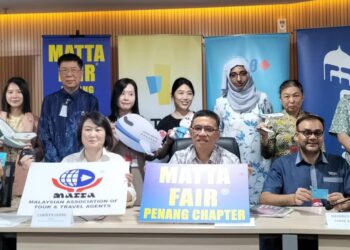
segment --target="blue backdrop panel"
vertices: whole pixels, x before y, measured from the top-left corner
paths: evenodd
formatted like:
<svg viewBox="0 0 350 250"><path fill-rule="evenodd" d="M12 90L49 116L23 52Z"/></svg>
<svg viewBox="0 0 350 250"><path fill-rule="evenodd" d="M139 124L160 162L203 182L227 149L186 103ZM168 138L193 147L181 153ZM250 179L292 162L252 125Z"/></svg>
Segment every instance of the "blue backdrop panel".
<svg viewBox="0 0 350 250"><path fill-rule="evenodd" d="M342 150L340 145L335 137L328 134L331 122L338 102L341 94L347 93L350 89L349 85L350 81L350 27L335 27L333 28L303 29L297 31L298 63L298 69L299 79L304 86L305 90L304 110L320 115L325 119L325 138L326 150L332 153L341 154Z"/></svg>

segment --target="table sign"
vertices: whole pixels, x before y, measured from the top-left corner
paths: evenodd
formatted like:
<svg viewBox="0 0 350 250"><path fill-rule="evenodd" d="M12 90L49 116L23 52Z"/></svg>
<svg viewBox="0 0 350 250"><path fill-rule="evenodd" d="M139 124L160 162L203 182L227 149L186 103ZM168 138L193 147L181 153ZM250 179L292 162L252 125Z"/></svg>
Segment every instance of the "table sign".
<svg viewBox="0 0 350 250"><path fill-rule="evenodd" d="M70 227L73 223L74 222L72 209L64 209L60 210L56 209L35 209L33 214L31 223L31 227Z"/></svg>
<svg viewBox="0 0 350 250"><path fill-rule="evenodd" d="M329 213L325 213L326 217L326 222L329 228L340 229L349 229L350 227L350 213L348 212L327 212Z"/></svg>
<svg viewBox="0 0 350 250"><path fill-rule="evenodd" d="M184 165L157 163L147 163L146 168L146 172L139 219L142 222L193 223L250 223L248 181L248 168L246 164L213 165L209 164L196 164Z"/></svg>
<svg viewBox="0 0 350 250"><path fill-rule="evenodd" d="M116 215L125 214L127 193L127 181L125 176L129 168L127 163L122 158L120 162L94 162L72 163L32 163L28 175L18 211L18 215L25 215L29 216L33 215L35 209L72 209L74 216L95 215Z"/></svg>

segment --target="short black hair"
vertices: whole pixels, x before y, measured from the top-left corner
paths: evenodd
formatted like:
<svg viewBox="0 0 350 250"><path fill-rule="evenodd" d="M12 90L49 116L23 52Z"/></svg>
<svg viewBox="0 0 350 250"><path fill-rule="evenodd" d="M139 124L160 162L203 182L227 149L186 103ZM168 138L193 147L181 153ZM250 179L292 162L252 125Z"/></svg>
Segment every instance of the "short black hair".
<svg viewBox="0 0 350 250"><path fill-rule="evenodd" d="M185 84L186 85L190 88L193 94L194 97L195 93L193 85L191 81L186 78L182 77L179 78L177 78L174 82L172 86L171 95L173 98L174 96L174 95L177 89L181 86Z"/></svg>
<svg viewBox="0 0 350 250"><path fill-rule="evenodd" d="M57 61L59 68L62 62L77 62L78 65L81 70L83 67L83 62L81 58L75 54L71 53L66 53L68 54L64 54L58 58L58 63Z"/></svg>
<svg viewBox="0 0 350 250"><path fill-rule="evenodd" d="M306 120L317 120L321 122L323 129L324 127L324 119L321 117L317 115L313 114L306 113L308 114L303 115L299 118L297 119L296 124L296 128L298 128L298 125L302 122Z"/></svg>
<svg viewBox="0 0 350 250"><path fill-rule="evenodd" d="M11 106L8 103L6 99L6 93L10 84L13 83L17 85L21 91L23 97L22 112L24 113L31 112L30 97L29 91L28 84L24 78L20 77L12 77L7 81L2 94L2 108L1 106L2 111L4 111L8 113L10 113Z"/></svg>
<svg viewBox="0 0 350 250"><path fill-rule="evenodd" d="M96 126L101 127L105 130L105 139L104 146L107 150L111 150L113 147L114 143L113 138L113 134L110 123L109 122L105 116L98 112L94 111L95 112L90 112L85 114L81 119L78 129L77 134L78 143L82 146L83 146L82 141L82 131L84 123L89 119L93 122Z"/></svg>
<svg viewBox="0 0 350 250"><path fill-rule="evenodd" d="M111 113L109 117L109 121L115 122L119 117L119 106L118 108L119 99L124 90L127 86L129 84L130 84L134 87L135 93L135 102L132 108L131 112L137 114L139 114L138 98L138 90L137 85L135 81L129 78L123 78L118 80L117 80L114 85L112 90L111 103Z"/></svg>
<svg viewBox="0 0 350 250"><path fill-rule="evenodd" d="M196 112L195 113L192 119L191 126L193 125L193 122L196 118L201 117L209 117L215 120L216 121L216 125L218 129L220 124L220 119L218 115L214 112L210 110L200 110Z"/></svg>
<svg viewBox="0 0 350 250"><path fill-rule="evenodd" d="M304 94L303 87L301 83L297 80L287 80L283 82L282 83L279 88L279 95L281 95L283 90L289 87L294 87L298 88L301 92L303 94Z"/></svg>

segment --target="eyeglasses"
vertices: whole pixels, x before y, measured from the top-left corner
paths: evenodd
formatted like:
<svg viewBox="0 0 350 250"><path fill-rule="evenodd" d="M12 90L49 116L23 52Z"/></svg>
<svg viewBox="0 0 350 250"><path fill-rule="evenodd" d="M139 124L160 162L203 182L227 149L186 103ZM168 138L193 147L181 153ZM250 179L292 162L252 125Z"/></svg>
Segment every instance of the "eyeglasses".
<svg viewBox="0 0 350 250"><path fill-rule="evenodd" d="M314 130L316 131L309 130L305 130L303 131L298 131L296 132L301 133L307 138L311 137L313 135L318 138L322 137L323 135L323 131L321 130Z"/></svg>
<svg viewBox="0 0 350 250"><path fill-rule="evenodd" d="M75 75L81 71L81 69L77 68L62 68L64 69L60 69L59 72L64 75L68 75L70 73L73 75Z"/></svg>
<svg viewBox="0 0 350 250"><path fill-rule="evenodd" d="M216 131L219 130L210 126L205 126L197 125L191 128L191 129L197 134L201 133L203 129L206 134L211 134Z"/></svg>
<svg viewBox="0 0 350 250"><path fill-rule="evenodd" d="M230 78L234 78L234 79L238 78L238 76L242 77L246 77L248 73L247 71L242 71L238 73L233 72L229 74Z"/></svg>

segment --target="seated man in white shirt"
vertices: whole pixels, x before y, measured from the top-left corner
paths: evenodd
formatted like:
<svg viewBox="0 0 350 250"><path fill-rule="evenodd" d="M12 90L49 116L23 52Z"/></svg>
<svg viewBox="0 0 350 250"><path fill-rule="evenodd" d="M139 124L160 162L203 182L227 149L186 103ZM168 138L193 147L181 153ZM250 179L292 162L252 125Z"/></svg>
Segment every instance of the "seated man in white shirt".
<svg viewBox="0 0 350 250"><path fill-rule="evenodd" d="M175 164L235 164L240 163L239 158L234 154L221 147L216 144L220 136L219 128L220 120L217 114L212 111L208 110L200 110L194 114L191 125L190 129L190 133L192 140L192 145L183 150L177 151L172 157L168 163Z"/></svg>

